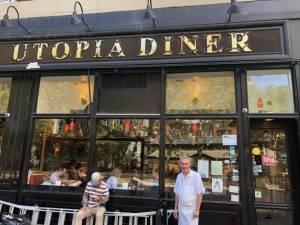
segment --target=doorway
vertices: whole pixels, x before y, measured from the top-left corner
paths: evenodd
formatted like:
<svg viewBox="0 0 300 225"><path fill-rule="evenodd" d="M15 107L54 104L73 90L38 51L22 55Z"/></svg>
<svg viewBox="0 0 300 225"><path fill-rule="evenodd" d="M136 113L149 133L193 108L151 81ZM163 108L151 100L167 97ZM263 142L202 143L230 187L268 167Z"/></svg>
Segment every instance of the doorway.
<svg viewBox="0 0 300 225"><path fill-rule="evenodd" d="M34 85L34 75L27 73L21 73L17 74L1 74L0 79L0 192L2 196L2 200L15 201L18 197L23 179L22 175L25 149L29 126L28 120L28 116L32 106Z"/></svg>
<svg viewBox="0 0 300 225"><path fill-rule="evenodd" d="M256 218L256 225L278 225L283 224L290 225L295 224L293 216L294 212L293 211L295 205L294 198L293 188L296 184L294 177L298 175L295 169L294 171L296 155L295 143L296 139L295 137L296 131L293 121L289 120L271 119L252 119L250 122L250 135L251 139L250 146L250 151L251 159L248 161L251 163L252 173L252 179L254 202L254 207Z"/></svg>

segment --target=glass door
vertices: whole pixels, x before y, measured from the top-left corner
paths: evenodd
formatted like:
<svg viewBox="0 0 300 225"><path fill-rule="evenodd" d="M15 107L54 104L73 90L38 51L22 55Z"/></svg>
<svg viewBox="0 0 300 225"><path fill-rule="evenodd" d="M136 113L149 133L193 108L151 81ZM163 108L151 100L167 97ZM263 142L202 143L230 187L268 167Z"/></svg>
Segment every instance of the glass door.
<svg viewBox="0 0 300 225"><path fill-rule="evenodd" d="M0 191L4 199L9 201L14 200L18 192L14 191L19 188L20 182L22 179L22 168L24 157L24 151L26 144L26 139L28 132L28 113L31 107L32 95L34 88L34 80L32 75L28 73L20 73L18 74L1 74L0 79Z"/></svg>
<svg viewBox="0 0 300 225"><path fill-rule="evenodd" d="M12 161L7 153L3 143L9 141L5 139L11 138L11 135L7 135L7 131L9 130L7 126L8 119L10 115L8 108L11 94L12 78L8 76L2 76L4 77L0 77L0 186L2 186L9 183L13 178L15 174L11 172L11 171L7 169L7 164L9 164L5 162Z"/></svg>
<svg viewBox="0 0 300 225"><path fill-rule="evenodd" d="M251 126L251 148L250 148L252 159L252 171L254 184L255 208L257 225L266 225L270 224L275 225L284 224L288 225L293 224L292 217L292 203L291 174L289 162L290 144L288 140L289 132L284 127L284 123L279 126L271 126L275 124L272 119L271 121L265 121L258 125Z"/></svg>

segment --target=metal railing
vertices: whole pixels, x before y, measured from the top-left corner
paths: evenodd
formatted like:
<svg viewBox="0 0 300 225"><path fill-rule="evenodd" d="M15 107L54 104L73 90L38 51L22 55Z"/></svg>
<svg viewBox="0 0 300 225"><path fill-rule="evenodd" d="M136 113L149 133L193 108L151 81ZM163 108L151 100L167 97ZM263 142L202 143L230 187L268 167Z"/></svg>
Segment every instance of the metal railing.
<svg viewBox="0 0 300 225"><path fill-rule="evenodd" d="M51 225L55 224L59 225L63 225L67 224L74 225L76 213L78 212L78 209L58 208L51 208L35 206L30 206L20 205L0 200L0 213L7 212L12 214L27 215L31 217L31 225ZM115 225L121 225L125 224L132 225L154 225L154 221L156 213L156 211L142 212L135 213L125 212L120 212L116 211L114 212L106 212L104 218L104 225L112 224ZM94 216L93 216L86 219L86 225L94 225Z"/></svg>

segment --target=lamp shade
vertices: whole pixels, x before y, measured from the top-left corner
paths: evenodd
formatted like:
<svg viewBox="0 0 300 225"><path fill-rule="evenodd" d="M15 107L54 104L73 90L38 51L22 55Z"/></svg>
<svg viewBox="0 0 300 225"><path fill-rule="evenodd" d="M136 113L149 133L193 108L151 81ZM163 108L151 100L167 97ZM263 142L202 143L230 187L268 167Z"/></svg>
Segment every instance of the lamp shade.
<svg viewBox="0 0 300 225"><path fill-rule="evenodd" d="M73 13L71 17L70 22L72 25L76 25L82 23L82 19L80 18L79 17L76 12L73 12Z"/></svg>
<svg viewBox="0 0 300 225"><path fill-rule="evenodd" d="M153 12L152 8L149 7L151 6L147 6L147 7L144 17L146 19L155 19L156 17L155 13Z"/></svg>
<svg viewBox="0 0 300 225"><path fill-rule="evenodd" d="M12 27L13 26L10 20L9 19L9 18L7 14L5 15L4 16L1 22L1 27Z"/></svg>
<svg viewBox="0 0 300 225"><path fill-rule="evenodd" d="M231 0L230 6L227 11L227 13L236 14L236 13L240 13L240 10L237 4L236 5L236 0Z"/></svg>
<svg viewBox="0 0 300 225"><path fill-rule="evenodd" d="M82 6L80 2L78 1L77 0L74 4L74 8L73 13L71 17L70 23L72 24L70 25L76 25L82 23L87 27L86 31L89 32L92 30L92 27L88 25L88 24L85 20L83 16L84 15ZM80 8L81 12L81 16L79 17L76 12L76 8L77 4Z"/></svg>
<svg viewBox="0 0 300 225"><path fill-rule="evenodd" d="M21 24L20 19L19 13L16 7L12 6L9 6L7 9L6 14L4 16L2 21L1 22L1 27L7 27L5 28L13 27L13 25L10 20L8 14L10 9L14 9L17 15L17 23L21 28L27 32L27 34L31 34L31 31Z"/></svg>
<svg viewBox="0 0 300 225"><path fill-rule="evenodd" d="M228 10L227 9L227 13L230 13L235 14L240 13L240 9L239 8L236 4L237 3L232 3Z"/></svg>

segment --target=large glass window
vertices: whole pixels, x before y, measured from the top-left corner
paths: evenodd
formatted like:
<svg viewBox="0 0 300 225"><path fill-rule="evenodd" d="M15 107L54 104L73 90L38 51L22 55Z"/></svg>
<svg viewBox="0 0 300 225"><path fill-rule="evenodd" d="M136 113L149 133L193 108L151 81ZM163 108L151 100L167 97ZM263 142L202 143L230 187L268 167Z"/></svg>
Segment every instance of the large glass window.
<svg viewBox="0 0 300 225"><path fill-rule="evenodd" d="M11 83L11 78L0 78L0 113L3 113L7 112L8 104L10 95Z"/></svg>
<svg viewBox="0 0 300 225"><path fill-rule="evenodd" d="M94 77L85 75L79 76L65 76L45 77L41 77L40 84L38 99L37 109L37 113L70 113L74 114L79 113L89 113L90 109L90 105L92 101L93 97L94 83Z"/></svg>
<svg viewBox="0 0 300 225"><path fill-rule="evenodd" d="M292 84L291 75L290 70L256 70L254 71L247 71L247 79L248 97L249 113L294 113L294 106Z"/></svg>
<svg viewBox="0 0 300 225"><path fill-rule="evenodd" d="M232 113L236 112L235 101L235 93L234 76L233 72L199 72L197 73L187 73L169 74L167 77L166 104L166 112L169 113Z"/></svg>
<svg viewBox="0 0 300 225"><path fill-rule="evenodd" d="M283 203L287 203L291 201L290 196L291 193L289 175L288 164L287 145L286 141L287 137L283 129L254 129L251 131L252 143L253 173L255 177L255 198L257 202Z"/></svg>
<svg viewBox="0 0 300 225"><path fill-rule="evenodd" d="M97 112L104 114L125 114L129 113L138 114L160 114L160 100L161 86L160 75L154 74L145 75L143 74L119 74L117 75L106 75L102 77L101 85L99 89L99 93L98 97L99 101Z"/></svg>
<svg viewBox="0 0 300 225"><path fill-rule="evenodd" d="M180 170L178 161L181 154L185 154L190 156L192 160L192 168L201 175L206 191L206 198L211 198L221 200L227 200L237 202L239 201L239 171L237 157L238 159L237 138L237 126L235 120L192 120L179 119L175 120L166 120L166 150L165 154L166 166L165 170L166 178L165 184L166 188L166 191L173 191L176 177Z"/></svg>
<svg viewBox="0 0 300 225"><path fill-rule="evenodd" d="M72 118L68 119L36 119L34 122L33 142L31 148L30 165L28 173L28 177L27 184L31 185L64 186L84 186L87 178L87 161L89 137L89 123L87 119L77 119Z"/></svg>
<svg viewBox="0 0 300 225"><path fill-rule="evenodd" d="M103 119L97 121L97 138L95 150L95 158L94 171L100 171L106 181L111 189L140 190L154 191L158 192L159 178L158 168L159 156L159 148L160 126L159 120L151 119Z"/></svg>

